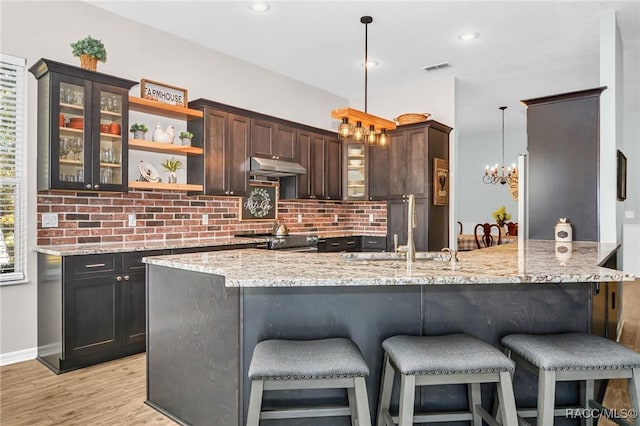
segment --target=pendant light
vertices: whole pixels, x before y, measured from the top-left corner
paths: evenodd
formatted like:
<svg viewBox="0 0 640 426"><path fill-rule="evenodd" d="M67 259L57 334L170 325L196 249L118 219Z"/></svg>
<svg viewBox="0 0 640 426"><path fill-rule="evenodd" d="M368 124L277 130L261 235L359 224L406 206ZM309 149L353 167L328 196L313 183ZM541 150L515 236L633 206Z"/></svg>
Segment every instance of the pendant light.
<svg viewBox="0 0 640 426"><path fill-rule="evenodd" d="M500 165L496 163L493 167L486 165L482 179L485 184L494 184L499 183L503 185L509 183L507 184L517 183L517 172L515 164L505 169L504 160L504 117L507 106L502 106L498 108L502 111L502 161Z"/></svg>
<svg viewBox="0 0 640 426"><path fill-rule="evenodd" d="M387 130L392 130L396 128L396 123L367 113L367 100L368 72L368 24L373 22L372 16L362 16L359 21L365 25L365 58L364 63L365 77L364 81L365 85L364 98L364 112L351 108L336 109L332 111L332 118L343 120L338 127L338 136L340 140L352 140L356 142L366 142L372 145L378 144L384 146L388 144L388 137Z"/></svg>

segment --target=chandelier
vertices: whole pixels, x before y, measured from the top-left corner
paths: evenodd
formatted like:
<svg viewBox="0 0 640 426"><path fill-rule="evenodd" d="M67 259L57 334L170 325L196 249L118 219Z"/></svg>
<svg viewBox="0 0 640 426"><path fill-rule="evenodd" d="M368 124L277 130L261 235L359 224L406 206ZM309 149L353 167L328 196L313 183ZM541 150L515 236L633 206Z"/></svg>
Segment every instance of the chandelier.
<svg viewBox="0 0 640 426"><path fill-rule="evenodd" d="M395 122L378 117L367 113L368 58L368 24L373 22L372 16L362 16L359 21L365 25L365 50L364 69L365 75L364 82L365 86L364 95L364 112L351 108L336 109L332 111L331 117L342 121L338 127L338 136L340 140L351 140L355 142L365 142L371 145L387 146L389 138L387 131L397 128Z"/></svg>
<svg viewBox="0 0 640 426"><path fill-rule="evenodd" d="M507 108L507 106L503 106L498 109L502 110L502 162L499 166L497 163L492 167L486 165L482 179L485 184L494 184L499 183L503 185L506 184L512 185L513 184L517 184L518 176L515 164L505 169L504 160L504 112Z"/></svg>

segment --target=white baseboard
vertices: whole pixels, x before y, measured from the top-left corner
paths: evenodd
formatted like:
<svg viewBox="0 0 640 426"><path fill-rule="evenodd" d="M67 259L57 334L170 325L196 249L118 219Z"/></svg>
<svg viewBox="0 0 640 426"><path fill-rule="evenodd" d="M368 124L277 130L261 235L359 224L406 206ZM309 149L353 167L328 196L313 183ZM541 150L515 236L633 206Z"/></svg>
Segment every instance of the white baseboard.
<svg viewBox="0 0 640 426"><path fill-rule="evenodd" d="M37 358L37 346L32 348L26 349L18 351L8 353L0 354L0 366L3 366L20 362L31 360Z"/></svg>

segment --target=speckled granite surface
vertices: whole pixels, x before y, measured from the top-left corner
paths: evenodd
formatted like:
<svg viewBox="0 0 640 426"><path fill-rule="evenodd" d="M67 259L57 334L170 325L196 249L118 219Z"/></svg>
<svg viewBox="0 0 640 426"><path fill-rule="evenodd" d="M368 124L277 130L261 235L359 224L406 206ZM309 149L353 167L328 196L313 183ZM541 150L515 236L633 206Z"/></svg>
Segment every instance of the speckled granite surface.
<svg viewBox="0 0 640 426"><path fill-rule="evenodd" d="M84 255L106 253L112 253L155 250L183 248L218 246L266 242L266 238L224 237L220 238L192 239L170 240L161 240L126 242L105 243L93 244L61 245L53 246L37 246L35 249L36 252L60 256Z"/></svg>
<svg viewBox="0 0 640 426"><path fill-rule="evenodd" d="M154 257L145 259L149 264L224 276L226 286L231 287L347 286L459 284L588 282L633 280L633 275L596 266L615 249L615 245L584 242L575 242L556 253L556 244L552 241L526 241L458 254L459 262L453 264L447 261L420 260L408 266L404 260L345 260L340 253L306 253L249 249Z"/></svg>

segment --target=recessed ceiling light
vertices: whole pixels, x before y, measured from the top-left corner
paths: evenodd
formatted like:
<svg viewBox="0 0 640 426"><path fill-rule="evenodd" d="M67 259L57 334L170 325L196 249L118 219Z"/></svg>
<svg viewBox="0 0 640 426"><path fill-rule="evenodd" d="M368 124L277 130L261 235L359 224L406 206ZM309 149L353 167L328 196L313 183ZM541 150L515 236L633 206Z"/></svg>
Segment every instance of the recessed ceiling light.
<svg viewBox="0 0 640 426"><path fill-rule="evenodd" d="M458 37L460 40L467 41L473 40L479 37L479 34L474 32L467 32L459 35Z"/></svg>
<svg viewBox="0 0 640 426"><path fill-rule="evenodd" d="M270 9L270 5L266 3L262 2L255 2L250 5L250 7L253 11L260 12L265 12L269 10Z"/></svg>

